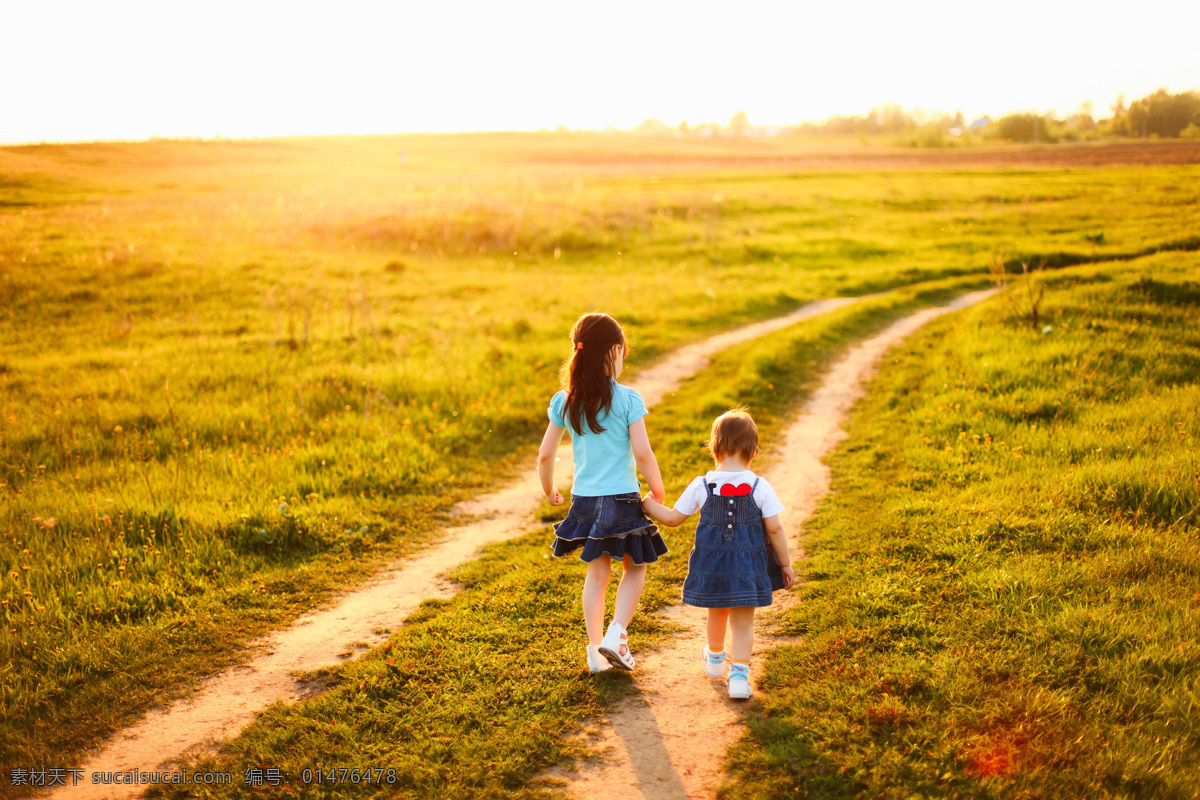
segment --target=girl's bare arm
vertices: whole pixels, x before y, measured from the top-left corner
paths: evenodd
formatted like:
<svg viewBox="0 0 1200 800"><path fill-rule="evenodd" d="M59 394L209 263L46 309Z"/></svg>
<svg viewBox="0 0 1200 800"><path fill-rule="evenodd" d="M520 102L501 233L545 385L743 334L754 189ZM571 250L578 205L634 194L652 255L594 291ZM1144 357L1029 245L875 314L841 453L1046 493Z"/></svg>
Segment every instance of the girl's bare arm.
<svg viewBox="0 0 1200 800"><path fill-rule="evenodd" d="M784 574L785 588L790 588L794 582L795 578L794 570L791 564L791 558L785 533L778 515L764 518L764 525L767 536L775 553Z"/></svg>
<svg viewBox="0 0 1200 800"><path fill-rule="evenodd" d="M690 516L678 511L673 508L669 508L655 500L649 492L643 499L642 508L645 513L657 522L670 527L675 527L681 524Z"/></svg>
<svg viewBox="0 0 1200 800"><path fill-rule="evenodd" d="M638 420L629 426L630 441L637 465L646 480L650 490L650 494L660 503L665 500L665 489L657 462L648 439L644 418Z"/></svg>
<svg viewBox="0 0 1200 800"><path fill-rule="evenodd" d="M562 437L565 429L554 424L549 423L540 447L538 457L538 470L542 488L546 496L554 506L561 505L564 501L554 483L554 470L557 452Z"/></svg>

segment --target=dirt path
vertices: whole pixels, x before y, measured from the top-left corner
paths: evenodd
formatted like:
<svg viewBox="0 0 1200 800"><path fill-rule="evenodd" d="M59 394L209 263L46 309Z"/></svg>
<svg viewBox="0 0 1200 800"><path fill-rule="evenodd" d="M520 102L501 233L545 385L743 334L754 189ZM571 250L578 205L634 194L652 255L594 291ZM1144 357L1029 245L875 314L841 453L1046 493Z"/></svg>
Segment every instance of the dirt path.
<svg viewBox="0 0 1200 800"><path fill-rule="evenodd" d="M701 662L705 622L705 610L675 605L663 614L684 628L666 648L638 655L639 667L633 677L640 694L617 704L600 724L598 744L604 754L602 762L582 764L577 770L555 769L546 777L566 781L569 792L577 798L614 797L665 800L712 797L721 780L724 753L740 734L749 703L728 700L724 683L705 679ZM858 345L832 368L788 430L765 473L785 506L783 521L790 537L793 558L803 557L801 527L829 489L829 470L820 460L846 435L840 426L879 358L889 348L937 316L972 305L994 294L994 289L967 294L944 307L927 309L899 320L877 336ZM753 678L757 682L763 652L781 641L763 635L761 629L756 636ZM795 594L783 594L773 609L795 601Z"/></svg>
<svg viewBox="0 0 1200 800"><path fill-rule="evenodd" d="M85 784L57 789L50 797L125 799L140 794L141 786L117 787L90 784L92 772L163 771L189 753L199 752L237 734L260 711L276 701L293 702L316 689L296 681L291 674L345 662L339 655L349 650L363 651L383 642L388 636L374 631L397 628L424 598L452 596L454 588L439 576L473 556L484 545L521 535L531 528L531 515L543 498L535 469L512 485L454 508L471 522L444 532L442 540L419 555L383 572L360 589L339 599L333 607L307 614L292 627L257 642L254 647L260 654L249 663L209 678L195 695L148 714L141 722L120 733L82 766ZM681 348L630 382L650 407L677 388L681 381L707 366L713 353L855 302L860 298L838 298L811 303L788 315L752 325ZM569 473L572 464L569 447L560 448L559 476Z"/></svg>

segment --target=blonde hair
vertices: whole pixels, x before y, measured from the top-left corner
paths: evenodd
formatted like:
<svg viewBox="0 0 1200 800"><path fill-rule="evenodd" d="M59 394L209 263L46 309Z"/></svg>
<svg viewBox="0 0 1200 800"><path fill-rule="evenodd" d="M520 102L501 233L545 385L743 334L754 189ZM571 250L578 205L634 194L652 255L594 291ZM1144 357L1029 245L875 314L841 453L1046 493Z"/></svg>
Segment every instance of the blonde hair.
<svg viewBox="0 0 1200 800"><path fill-rule="evenodd" d="M744 407L737 407L722 414L713 421L709 439L704 444L717 462L735 454L748 462L754 457L758 449L758 434L757 427L752 417Z"/></svg>

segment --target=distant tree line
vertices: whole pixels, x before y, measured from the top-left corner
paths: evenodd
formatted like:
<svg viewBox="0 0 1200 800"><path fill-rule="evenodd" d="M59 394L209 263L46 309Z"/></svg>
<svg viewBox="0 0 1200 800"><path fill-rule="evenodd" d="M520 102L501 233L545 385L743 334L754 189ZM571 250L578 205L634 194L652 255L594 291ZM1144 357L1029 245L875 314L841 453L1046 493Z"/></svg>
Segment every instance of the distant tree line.
<svg viewBox="0 0 1200 800"><path fill-rule="evenodd" d="M1062 140L1091 139L1114 137L1158 138L1200 138L1200 93L1194 90L1171 94L1164 89L1160 89L1127 105L1121 95L1111 108L1111 117L1098 120L1093 118L1090 104L1086 104L1080 110L1065 118L1059 118L1054 115L1013 114L1000 118L987 132L985 137L1014 142L1054 142Z"/></svg>
<svg viewBox="0 0 1200 800"><path fill-rule="evenodd" d="M1116 135L1143 137L1157 136L1163 138L1200 138L1200 93L1194 90L1170 95L1164 88L1134 101L1125 109L1122 96L1112 108L1113 115L1110 121L1111 132Z"/></svg>
<svg viewBox="0 0 1200 800"><path fill-rule="evenodd" d="M980 140L1041 143L1123 137L1158 138L1200 138L1200 92L1193 90L1172 94L1160 89L1127 105L1122 94L1111 107L1111 117L1096 119L1092 103L1086 101L1074 112L1064 117L1055 114L1013 113L993 120L986 116L967 122L961 112L935 114L916 109L908 111L898 104L886 104L863 115L836 115L822 122L810 122L776 128L763 128L752 125L746 112L737 112L725 126L717 123L688 124L685 120L676 129L657 119L647 119L634 129L634 134L681 137L779 135L857 135L864 138L874 135L889 135L896 144L924 147L938 147Z"/></svg>
<svg viewBox="0 0 1200 800"><path fill-rule="evenodd" d="M953 117L947 114L938 115L935 119L919 111L908 112L899 104L886 104L879 108L871 109L867 115L836 115L820 123L808 122L797 126L797 131L805 133L853 134L895 134L908 133L931 124L946 128L963 126L964 122L962 112L957 112Z"/></svg>
<svg viewBox="0 0 1200 800"><path fill-rule="evenodd" d="M1085 103L1076 111L1064 117L1054 114L1014 113L992 120L984 116L966 125L962 113L933 115L917 111L909 112L894 104L871 110L867 115L837 115L819 123L803 123L792 130L812 134L850 134L867 135L892 134L898 142L921 146L941 146L954 137L1020 142L1053 142L1115 137L1166 138L1200 138L1200 92L1193 90L1172 94L1160 89L1127 105L1122 95L1112 107L1110 118L1096 119L1092 103Z"/></svg>

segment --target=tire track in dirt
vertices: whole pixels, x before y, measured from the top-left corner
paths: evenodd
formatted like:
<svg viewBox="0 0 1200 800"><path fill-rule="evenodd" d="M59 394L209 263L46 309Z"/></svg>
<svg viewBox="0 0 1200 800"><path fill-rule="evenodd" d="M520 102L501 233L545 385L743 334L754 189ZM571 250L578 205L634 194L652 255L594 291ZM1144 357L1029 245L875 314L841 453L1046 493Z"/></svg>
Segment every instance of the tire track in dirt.
<svg viewBox="0 0 1200 800"><path fill-rule="evenodd" d="M82 800L127 798L139 795L144 786L91 785L92 772L149 772L173 769L182 757L211 749L217 742L235 736L256 714L274 702L294 702L320 688L297 681L292 674L346 662L340 655L352 649L360 652L384 642L389 634L376 632L398 628L423 599L452 597L456 588L440 576L469 559L484 545L522 535L535 527L530 517L543 498L535 469L505 488L456 505L452 512L469 520L462 525L445 531L440 539L420 554L388 568L359 589L336 600L333 606L309 613L287 629L260 639L251 648L259 654L246 664L226 670L205 680L198 692L163 709L152 710L141 721L114 736L103 749L86 760L80 785L58 788L48 796ZM628 383L642 394L648 406L653 406L691 375L707 366L714 353L865 298L834 298L810 303L790 314L727 332L678 349ZM560 476L571 469L570 447L560 447Z"/></svg>
<svg viewBox="0 0 1200 800"><path fill-rule="evenodd" d="M548 784L564 783L571 795L578 798L611 797L675 800L712 797L723 776L722 764L725 752L741 733L751 702L728 700L724 683L705 678L701 659L705 627L705 610L679 605L663 610L662 615L682 628L668 646L649 652L635 654L640 662L633 678L639 693L616 704L591 734L602 755L599 761L580 764L575 770L558 767L545 775ZM996 289L967 293L945 306L926 309L898 320L878 335L859 344L830 370L784 435L782 445L770 458L766 473L785 507L783 518L794 560L804 556L800 529L829 490L829 471L821 459L846 435L841 426L853 403L862 395L864 383L885 351L936 317L973 305L995 294ZM751 681L758 682L763 653L770 647L789 640L765 635L759 618ZM796 594L781 593L772 614L796 602Z"/></svg>

